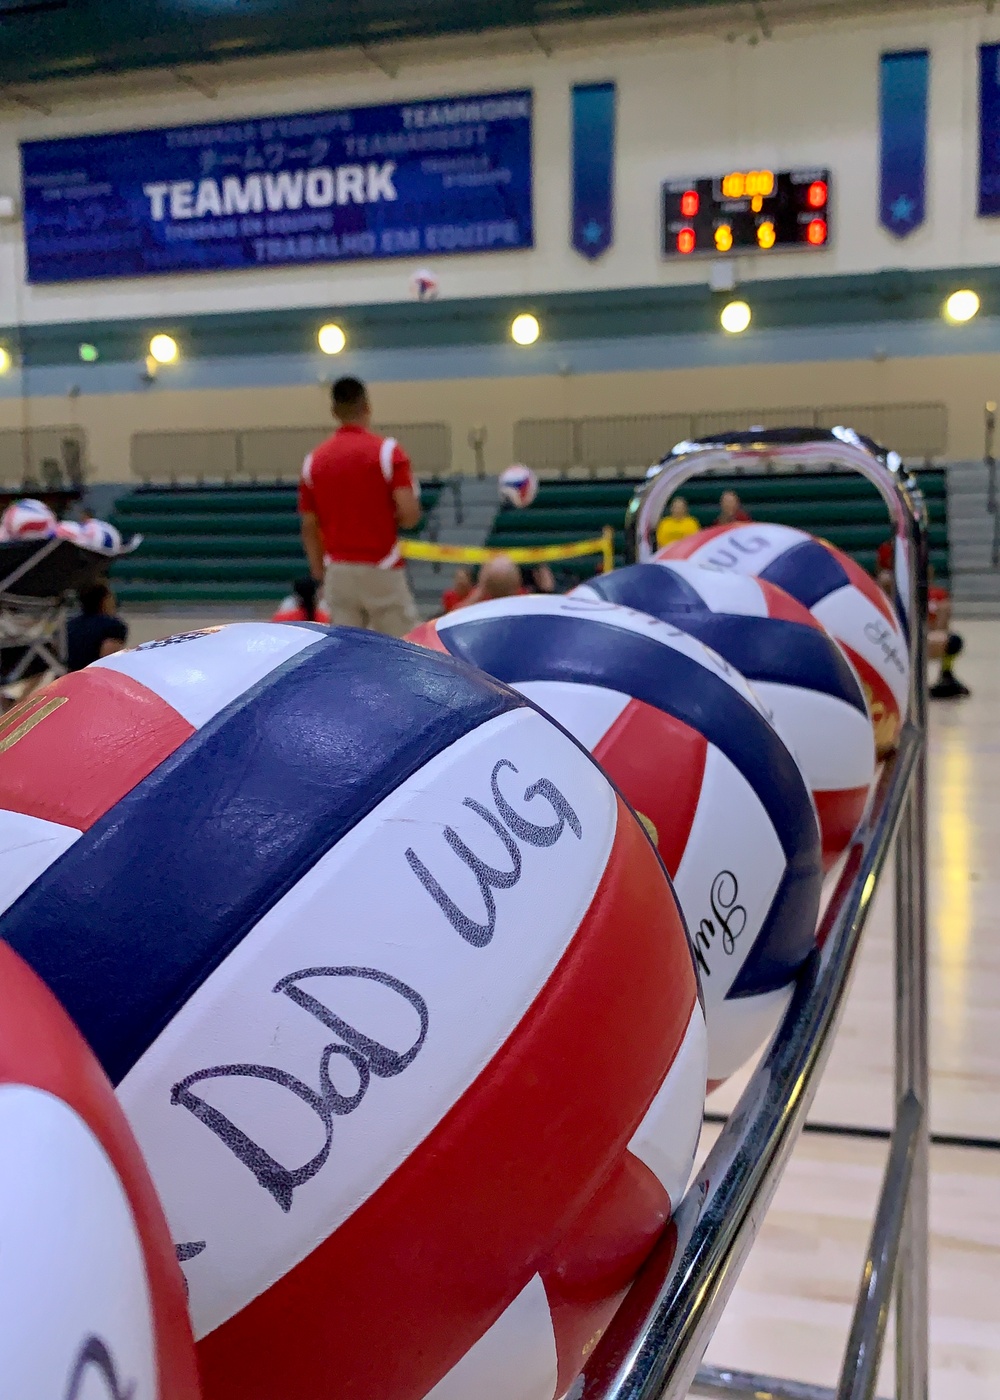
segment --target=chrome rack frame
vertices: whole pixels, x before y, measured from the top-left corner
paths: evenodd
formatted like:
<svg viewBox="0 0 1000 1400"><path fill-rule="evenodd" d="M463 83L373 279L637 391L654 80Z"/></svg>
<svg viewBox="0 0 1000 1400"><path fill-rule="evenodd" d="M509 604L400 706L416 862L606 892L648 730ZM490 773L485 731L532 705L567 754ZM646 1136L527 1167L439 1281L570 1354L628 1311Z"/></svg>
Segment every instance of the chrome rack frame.
<svg viewBox="0 0 1000 1400"><path fill-rule="evenodd" d="M787 1014L698 1173L674 1212L673 1224L627 1295L571 1394L577 1400L679 1400L689 1392L780 1400L873 1400L893 1287L896 1307L896 1395L899 1400L928 1400L928 1076L926 845L926 513L921 492L895 453L885 453L847 428L831 430L754 432L734 442L682 443L652 471L629 505L626 521L631 560L650 557L653 531L670 495L690 476L707 471L790 470L823 466L857 470L876 486L887 505L894 529L897 598L911 656L910 706L896 753L884 763L865 819L853 842L819 927L820 950L803 969ZM837 1028L875 891L895 842L895 1120L887 1163L838 1386L833 1390L787 1380L698 1366L765 1216L814 1097Z"/></svg>

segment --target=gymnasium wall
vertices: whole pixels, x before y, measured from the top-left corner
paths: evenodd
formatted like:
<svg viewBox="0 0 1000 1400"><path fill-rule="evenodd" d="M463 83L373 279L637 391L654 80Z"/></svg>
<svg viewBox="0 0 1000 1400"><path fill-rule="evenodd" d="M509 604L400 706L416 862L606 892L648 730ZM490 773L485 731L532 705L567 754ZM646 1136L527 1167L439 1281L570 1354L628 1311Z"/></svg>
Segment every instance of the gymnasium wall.
<svg viewBox="0 0 1000 1400"><path fill-rule="evenodd" d="M469 465L468 430L487 427L486 464L495 471L510 460L515 422L523 418L842 404L945 403L948 423L945 457L972 457L981 449L982 400L999 396L1000 221L975 218L977 44L1000 39L1000 16L959 8L776 27L770 36L702 34L656 39L653 20L610 41L598 28L547 55L524 36L492 41L489 55L447 59L439 46L412 50L392 78L354 51L218 67L209 97L160 75L39 88L40 111L6 112L0 125L0 193L17 191L17 143L22 139L529 86L534 90L535 248L527 251L437 258L442 298L433 308L406 305L411 263L392 261L43 286L26 284L19 224L0 225L0 339L15 350L15 368L0 380L0 429L75 424L86 434L91 473L106 481L128 477L131 434L160 429L296 425L323 421L321 382L333 372L358 371L376 382L378 417L395 422L444 421L451 425L455 468ZM664 261L659 254L659 187L662 179L743 167L821 165L833 170L830 248L736 259L740 291L754 306L754 326L744 337L726 338L716 327L719 297L707 289L709 262ZM927 222L903 242L884 232L877 223L877 58L882 49L918 46L932 50ZM619 85L615 246L592 263L569 246L569 88L574 82L611 78ZM965 282L981 291L984 314L964 329L944 325L937 314L941 295ZM142 378L143 346L157 328L177 335L183 359L149 383ZM508 317L519 309L536 310L544 332L538 345L522 350L507 341ZM345 325L349 348L333 361L315 349L315 328L331 318ZM75 347L85 339L102 349L98 364L80 364Z"/></svg>

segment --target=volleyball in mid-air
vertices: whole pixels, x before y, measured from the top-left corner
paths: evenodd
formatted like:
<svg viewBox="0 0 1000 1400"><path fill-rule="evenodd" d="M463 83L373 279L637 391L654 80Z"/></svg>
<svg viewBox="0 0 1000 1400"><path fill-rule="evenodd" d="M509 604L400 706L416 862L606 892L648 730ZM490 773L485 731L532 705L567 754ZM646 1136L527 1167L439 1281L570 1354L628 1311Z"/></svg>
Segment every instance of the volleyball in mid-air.
<svg viewBox="0 0 1000 1400"><path fill-rule="evenodd" d="M813 949L821 883L820 840L814 808L800 768L743 677L698 640L652 617L596 598L525 596L472 605L423 625L410 636L479 667L523 692L586 746L648 825L672 880L692 937L706 1005L710 1080L718 1083L736 1069L771 1035L790 999L795 974Z"/></svg>
<svg viewBox="0 0 1000 1400"><path fill-rule="evenodd" d="M446 657L362 630L250 622L173 637L105 658L36 692L18 718L23 734L0 754L0 854L12 871L0 934L58 994L114 1082L159 1192L187 1278L205 1400L418 1400L431 1395L564 1395L685 1187L700 1129L705 1085L705 1027L690 947L670 886L645 831L588 754L515 691Z"/></svg>
<svg viewBox="0 0 1000 1400"><path fill-rule="evenodd" d="M528 467L522 464L514 464L503 470L498 480L498 487L501 500L504 504L517 508L523 508L531 505L537 496L538 480L534 472Z"/></svg>
<svg viewBox="0 0 1000 1400"><path fill-rule="evenodd" d="M3 1395L20 1400L89 1400L93 1397L133 1397L144 1400L198 1400L199 1390L182 1280L168 1229L142 1158L111 1088L77 1031L45 987L13 952L0 941L0 1371ZM14 878L31 864L31 856L16 852L5 861ZM16 728L3 716L7 737Z"/></svg>
<svg viewBox="0 0 1000 1400"><path fill-rule="evenodd" d="M874 776L875 756L872 727L861 683L843 651L807 609L780 588L761 579L701 566L688 561L666 560L623 568L596 578L574 590L574 595L597 597L641 610L696 637L734 666L751 684L798 760L815 801L822 839L824 867L828 869L849 843L863 815Z"/></svg>
<svg viewBox="0 0 1000 1400"><path fill-rule="evenodd" d="M438 275L427 269L419 269L413 273L410 279L410 287L411 295L417 300L422 302L434 300L438 297L440 289Z"/></svg>
<svg viewBox="0 0 1000 1400"><path fill-rule="evenodd" d="M792 527L766 523L716 526L661 550L655 558L684 559L722 569L757 576L784 589L808 609L844 649L861 680L871 713L877 751L882 755L897 744L908 703L909 677L909 649L892 602L853 559L827 542Z"/></svg>
<svg viewBox="0 0 1000 1400"><path fill-rule="evenodd" d="M51 536L56 531L57 521L53 511L41 501L33 498L26 498L14 502L4 510L0 520L0 538L6 541L41 539Z"/></svg>

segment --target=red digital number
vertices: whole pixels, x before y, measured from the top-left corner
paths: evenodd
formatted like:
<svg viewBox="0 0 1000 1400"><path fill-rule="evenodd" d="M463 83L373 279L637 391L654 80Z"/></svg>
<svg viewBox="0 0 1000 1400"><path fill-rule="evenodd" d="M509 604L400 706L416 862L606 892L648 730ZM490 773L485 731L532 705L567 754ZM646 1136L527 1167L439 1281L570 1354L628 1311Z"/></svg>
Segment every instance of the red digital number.
<svg viewBox="0 0 1000 1400"><path fill-rule="evenodd" d="M806 199L807 206L811 209L821 209L826 205L828 197L828 187L826 181L818 180L811 183L808 188Z"/></svg>
<svg viewBox="0 0 1000 1400"><path fill-rule="evenodd" d="M693 218L698 214L700 206L700 196L696 190L687 190L682 194L680 204L680 211L683 218Z"/></svg>
<svg viewBox="0 0 1000 1400"><path fill-rule="evenodd" d="M826 221L820 217L810 220L806 228L806 239L812 246L819 246L825 243L827 239L828 230Z"/></svg>
<svg viewBox="0 0 1000 1400"><path fill-rule="evenodd" d="M678 232L676 240L676 246L679 253L684 254L689 254L694 251L696 244L696 236L693 229L685 227Z"/></svg>

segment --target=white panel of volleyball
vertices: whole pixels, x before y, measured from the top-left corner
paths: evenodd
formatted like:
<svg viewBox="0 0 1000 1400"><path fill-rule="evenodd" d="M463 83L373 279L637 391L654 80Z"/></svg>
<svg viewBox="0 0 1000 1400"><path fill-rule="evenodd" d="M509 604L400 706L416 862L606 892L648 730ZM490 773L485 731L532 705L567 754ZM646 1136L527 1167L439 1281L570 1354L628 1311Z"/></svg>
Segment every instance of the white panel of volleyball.
<svg viewBox="0 0 1000 1400"><path fill-rule="evenodd" d="M847 428L824 436L756 433L753 441L682 443L654 469L631 503L626 518L631 560L652 559L655 527L672 494L693 475L822 465L858 471L875 485L887 504L895 537L897 593L908 652L908 694L903 698L898 746L885 760L868 812L854 838L820 927L821 955L804 974L778 1031L675 1213L678 1246L654 1253L590 1358L574 1396L581 1400L679 1400L691 1390L712 1395L805 1394L818 1400L870 1400L874 1396L890 1299L896 1300L897 1398L923 1400L928 1390L928 1144L927 925L924 877L926 836L926 514L921 493L895 454L875 450ZM896 869L895 1127L837 1392L791 1380L698 1366L765 1215L813 1098L833 1040L860 940L878 882L895 843Z"/></svg>

